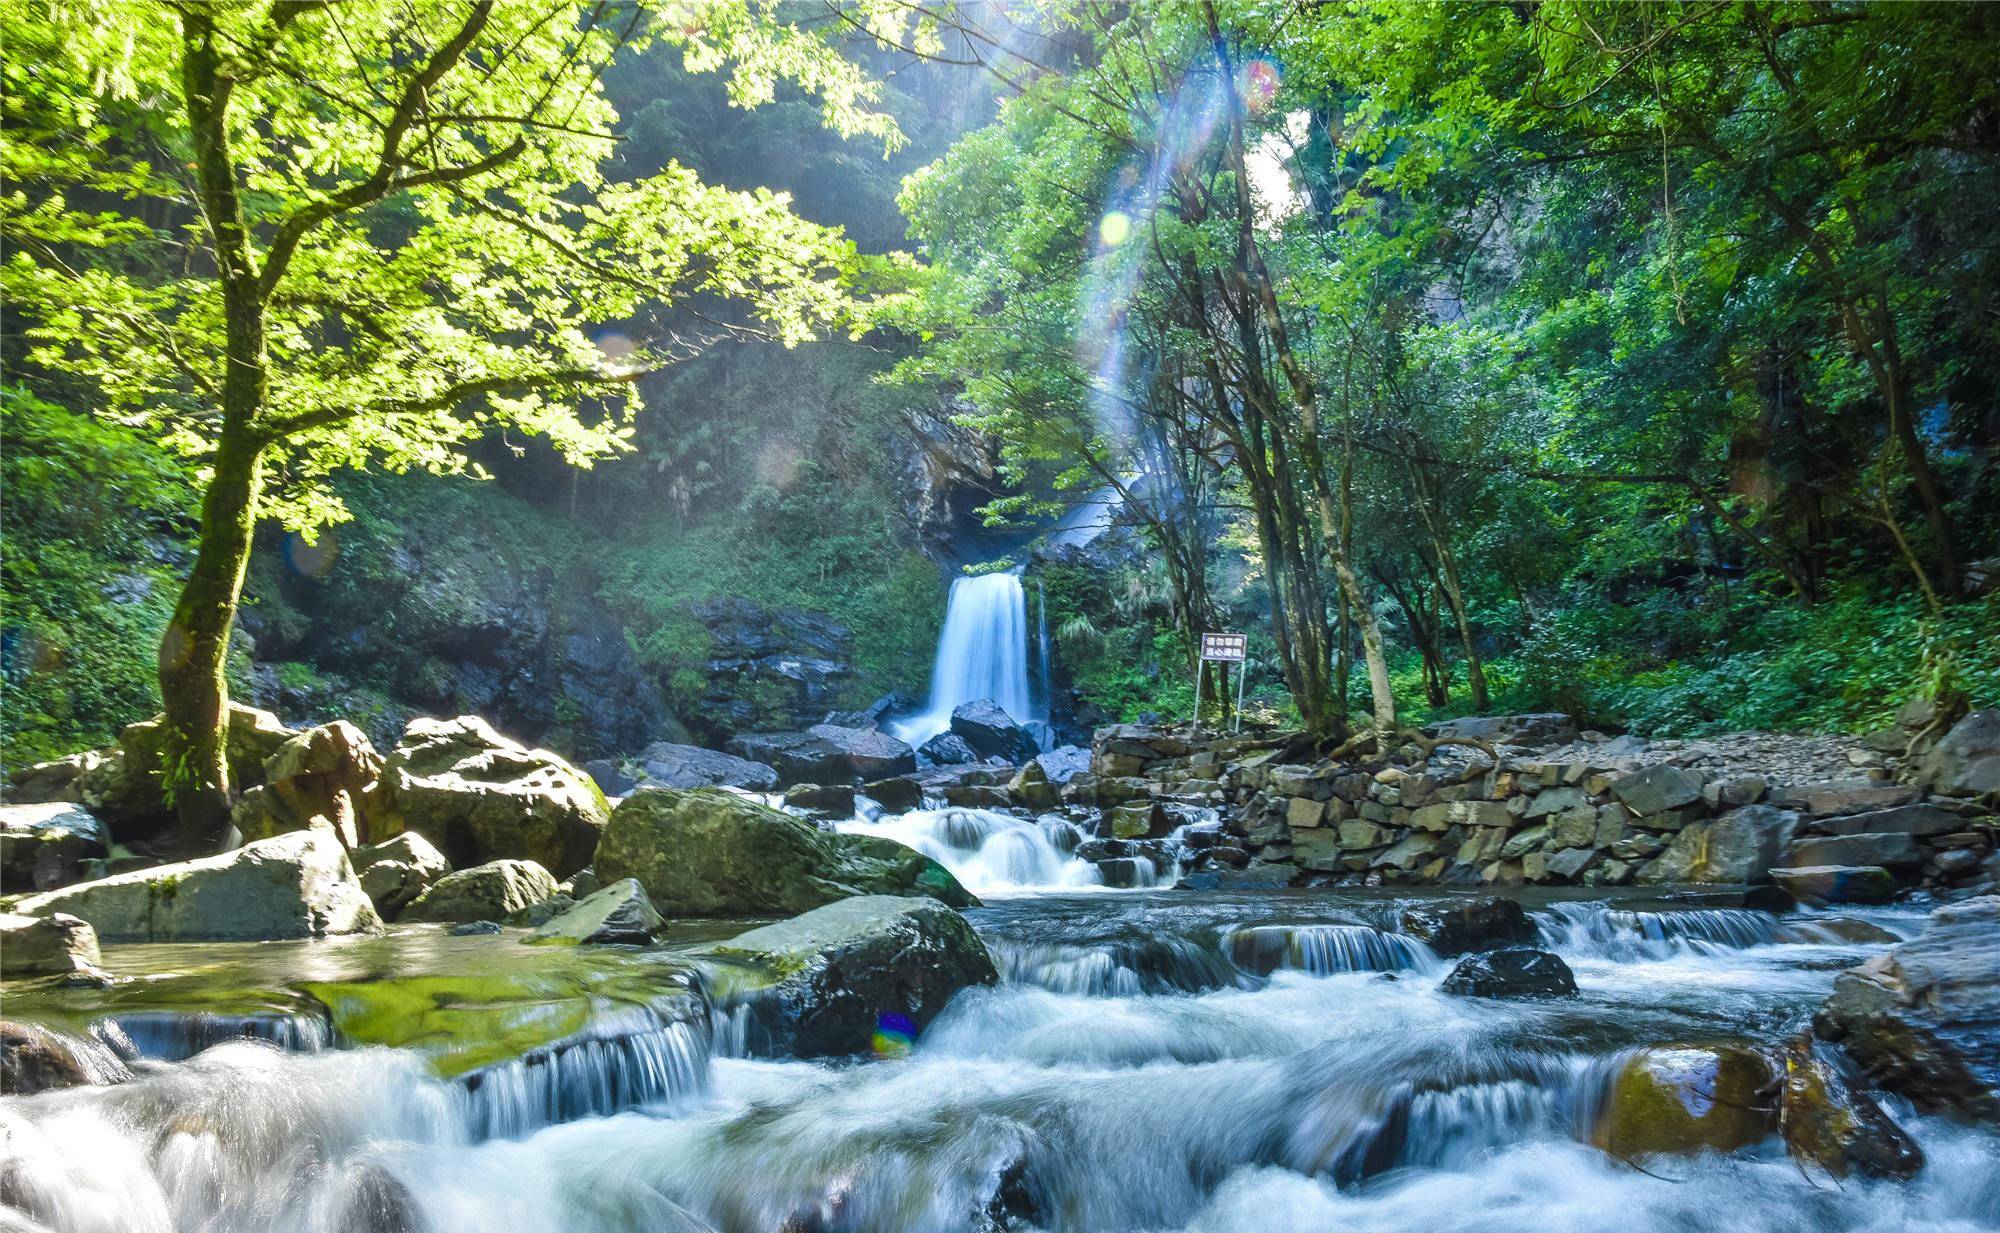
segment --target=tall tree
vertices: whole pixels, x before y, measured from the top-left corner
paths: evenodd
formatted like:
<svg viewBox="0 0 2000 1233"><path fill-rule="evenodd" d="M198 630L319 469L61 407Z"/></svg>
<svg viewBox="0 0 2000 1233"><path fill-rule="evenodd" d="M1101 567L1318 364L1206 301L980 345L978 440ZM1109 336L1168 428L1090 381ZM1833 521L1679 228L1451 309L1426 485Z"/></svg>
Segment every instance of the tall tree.
<svg viewBox="0 0 2000 1233"><path fill-rule="evenodd" d="M0 233L8 245L4 291L31 324L31 363L93 380L105 415L147 428L200 463L205 481L198 553L159 653L171 793L184 849L224 839L231 792L223 743L228 700L223 666L255 526L265 516L308 530L343 513L320 481L339 468L465 470L461 445L501 426L543 435L578 466L621 449L636 402L633 381L721 334L750 334L796 341L840 319L850 306L840 278L852 254L838 233L798 220L780 195L719 191L676 164L646 178L616 181L603 170L620 130L599 79L621 50L660 39L679 44L691 68L733 66L735 100L754 105L787 77L817 95L834 127L893 142L893 126L870 106L874 90L821 33L786 27L756 0L708 0L640 5L564 0L388 0L82 5L53 0L10 0L1 12L8 46Z"/></svg>

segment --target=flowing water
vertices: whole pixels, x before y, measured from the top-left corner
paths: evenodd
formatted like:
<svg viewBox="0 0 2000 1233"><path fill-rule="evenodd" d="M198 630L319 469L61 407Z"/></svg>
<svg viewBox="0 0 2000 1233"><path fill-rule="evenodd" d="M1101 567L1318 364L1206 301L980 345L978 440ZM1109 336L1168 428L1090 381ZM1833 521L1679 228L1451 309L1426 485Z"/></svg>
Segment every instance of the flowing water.
<svg viewBox="0 0 2000 1233"><path fill-rule="evenodd" d="M1773 1143L1751 1153L1618 1163L1583 1142L1610 1070L1625 1049L1660 1042L1779 1037L1804 1025L1838 972L1919 925L1914 911L1874 910L1863 924L1615 898L1531 904L1545 939L1574 967L1583 996L1564 1002L1492 1002L1443 995L1444 961L1394 926L1409 898L1362 891L1076 891L1067 838L1047 824L972 811L929 811L864 824L929 850L991 896L969 915L994 956L1002 983L962 993L904 1055L831 1064L744 1058L726 1020L600 1021L590 1044L450 1081L411 1050L348 1047L314 1029L261 1030L170 1063L134 1061L135 1078L119 1085L0 1100L0 1194L64 1233L300 1230L315 1233L648 1233L711 1226L726 1233L908 1233L1010 1229L1219 1233L1608 1230L1612 1233L1794 1233L2000 1229L2000 1138L1890 1108L1920 1140L1930 1163L1911 1184L1808 1178ZM443 946L393 941L242 948L266 968L341 967L342 947ZM215 969L208 947L111 948L108 961ZM184 1054L189 1039L154 1027L127 1034L159 1055ZM498 963L507 938L463 955Z"/></svg>
<svg viewBox="0 0 2000 1233"><path fill-rule="evenodd" d="M940 634L929 698L925 710L896 726L898 736L916 746L948 729L953 709L968 702L990 699L1020 723L1036 718L1030 680L1026 599L1020 575L1010 571L956 579L950 589L945 620Z"/></svg>

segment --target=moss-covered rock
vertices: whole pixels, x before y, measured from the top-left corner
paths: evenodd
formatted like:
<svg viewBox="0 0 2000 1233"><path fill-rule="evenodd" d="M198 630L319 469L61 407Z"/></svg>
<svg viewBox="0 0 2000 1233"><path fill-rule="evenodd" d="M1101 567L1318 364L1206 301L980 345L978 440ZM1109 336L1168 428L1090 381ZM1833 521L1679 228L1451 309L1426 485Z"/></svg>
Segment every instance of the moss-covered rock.
<svg viewBox="0 0 2000 1233"><path fill-rule="evenodd" d="M1924 1165L1923 1151L1869 1096L1850 1083L1833 1051L1802 1036L1788 1043L1784 1058L1784 1080L1780 1095L1780 1128L1790 1154L1802 1163L1815 1164L1838 1179L1856 1174L1904 1179L1914 1176Z"/></svg>
<svg viewBox="0 0 2000 1233"><path fill-rule="evenodd" d="M557 882L546 869L532 861L500 860L446 874L417 897L401 914L404 921L453 923L480 920L504 921L547 902L557 894Z"/></svg>
<svg viewBox="0 0 2000 1233"><path fill-rule="evenodd" d="M576 945L581 944L645 944L664 929L665 923L637 881L627 878L596 890L545 922L523 941L532 944Z"/></svg>
<svg viewBox="0 0 2000 1233"><path fill-rule="evenodd" d="M800 913L840 899L867 894L924 895L958 908L978 903L943 866L892 840L820 831L799 819L722 789L641 789L618 806L598 848L594 870L605 882L634 877L667 916L733 916Z"/></svg>
<svg viewBox="0 0 2000 1233"><path fill-rule="evenodd" d="M931 899L870 895L841 900L780 923L751 931L711 948L708 953L731 968L718 983L728 997L751 1006L753 1048L803 1057L901 1051L965 987L995 983L998 975L983 943L961 915Z"/></svg>
<svg viewBox="0 0 2000 1233"><path fill-rule="evenodd" d="M1768 1094L1773 1078L1771 1063L1760 1053L1734 1043L1648 1047L1628 1057L1614 1076L1593 1137L1596 1146L1618 1158L1709 1150L1728 1152L1760 1142L1776 1128L1775 1104Z"/></svg>

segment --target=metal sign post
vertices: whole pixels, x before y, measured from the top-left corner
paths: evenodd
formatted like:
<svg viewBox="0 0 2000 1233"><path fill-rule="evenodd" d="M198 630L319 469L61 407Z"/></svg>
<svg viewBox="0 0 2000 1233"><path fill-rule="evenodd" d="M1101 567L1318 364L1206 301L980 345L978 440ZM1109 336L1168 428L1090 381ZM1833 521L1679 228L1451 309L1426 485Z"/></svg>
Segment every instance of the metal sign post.
<svg viewBox="0 0 2000 1233"><path fill-rule="evenodd" d="M1200 655L1197 663L1195 705L1193 721L1195 729L1199 729L1200 706L1203 692L1203 665L1208 662L1232 663L1240 665L1247 663L1247 634L1232 632L1205 632L1200 635ZM1235 723L1236 730L1240 732L1240 719L1242 674L1239 670L1237 713Z"/></svg>

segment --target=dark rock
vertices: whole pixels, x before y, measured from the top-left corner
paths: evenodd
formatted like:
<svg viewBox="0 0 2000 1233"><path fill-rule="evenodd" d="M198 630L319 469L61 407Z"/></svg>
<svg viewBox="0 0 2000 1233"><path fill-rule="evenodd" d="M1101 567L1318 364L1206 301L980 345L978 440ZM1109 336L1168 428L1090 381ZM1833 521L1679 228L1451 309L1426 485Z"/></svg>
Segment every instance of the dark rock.
<svg viewBox="0 0 2000 1233"><path fill-rule="evenodd" d="M978 700L961 705L952 712L951 731L962 739L979 757L997 757L1017 765L1035 758L1041 751L1033 736L1002 708L990 700Z"/></svg>
<svg viewBox="0 0 2000 1233"><path fill-rule="evenodd" d="M1876 1086L1904 1095L1920 1109L2000 1122L2000 897L1986 896L1935 910L1921 935L1839 975L1832 994L1814 1020L1817 1036L1842 1044Z"/></svg>
<svg viewBox="0 0 2000 1233"><path fill-rule="evenodd" d="M924 790L922 784L913 778L899 777L864 784L861 790L862 794L875 801L886 811L892 813L908 812L922 807Z"/></svg>
<svg viewBox="0 0 2000 1233"><path fill-rule="evenodd" d="M555 915L522 941L532 944L647 944L665 929L665 923L638 882L628 878L607 885Z"/></svg>
<svg viewBox="0 0 2000 1233"><path fill-rule="evenodd" d="M714 653L705 668L709 686L686 718L713 739L756 729L799 729L823 719L836 703L851 674L852 630L821 614L790 608L765 608L734 596L688 604L688 612L706 628Z"/></svg>
<svg viewBox="0 0 2000 1233"><path fill-rule="evenodd" d="M1762 1054L1741 1045L1700 1045L1649 1047L1630 1056L1613 1079L1592 1138L1598 1147L1620 1160L1655 1154L1710 1150L1728 1152L1760 1142L1775 1129L1774 1109L1766 1093L1773 1083L1772 1067Z"/></svg>
<svg viewBox="0 0 2000 1233"><path fill-rule="evenodd" d="M502 933L504 928L498 923L490 920L475 920L454 925L447 931L450 936L472 936L495 935Z"/></svg>
<svg viewBox="0 0 2000 1233"><path fill-rule="evenodd" d="M823 724L809 729L809 733L839 747L846 759L846 777L872 780L913 773L917 770L915 751L906 743L891 735L871 728L849 728Z"/></svg>
<svg viewBox="0 0 2000 1233"><path fill-rule="evenodd" d="M0 1020L0 1095L27 1096L46 1091L122 1080L130 1074L105 1049L90 1042L78 1041L34 1024Z"/></svg>
<svg viewBox="0 0 2000 1233"><path fill-rule="evenodd" d="M998 974L982 942L962 916L934 900L867 895L827 904L787 921L750 931L711 949L717 959L747 967L771 982L746 996L761 1049L801 1057L823 1057L866 1052L893 1052L906 1047L962 988L995 983Z"/></svg>
<svg viewBox="0 0 2000 1233"><path fill-rule="evenodd" d="M639 759L645 778L645 786L687 789L708 786L724 786L759 792L775 791L779 784L778 771L766 763L692 745L658 742L646 747ZM628 795L634 789L628 788L622 795Z"/></svg>
<svg viewBox="0 0 2000 1233"><path fill-rule="evenodd" d="M1803 1036L1791 1040L1785 1049L1783 1085L1780 1092L1779 1126L1789 1152L1798 1161L1817 1165L1838 1179L1858 1173L1864 1176L1909 1179L1922 1169L1925 1156L1913 1140L1864 1092L1851 1083L1834 1051Z"/></svg>
<svg viewBox="0 0 2000 1233"><path fill-rule="evenodd" d="M1550 952L1525 948L1513 948L1468 955L1447 975L1441 987L1442 991L1454 995L1493 998L1550 997L1575 997L1578 993L1573 973L1560 957Z"/></svg>
<svg viewBox="0 0 2000 1233"><path fill-rule="evenodd" d="M1446 957L1485 951L1530 946L1538 940L1538 928L1518 902L1507 898L1491 897L1478 899L1436 902L1403 910L1399 920L1401 932L1425 942L1435 953Z"/></svg>
<svg viewBox="0 0 2000 1233"><path fill-rule="evenodd" d="M595 759L581 763L581 768L608 797L621 797L636 789L639 782L616 763L608 759Z"/></svg>
<svg viewBox="0 0 2000 1233"><path fill-rule="evenodd" d="M844 784L798 785L786 790L782 802L789 807L837 816L843 818L851 817L855 811L856 789Z"/></svg>
<svg viewBox="0 0 2000 1233"><path fill-rule="evenodd" d="M1155 867L1151 861L1140 857L1121 857L1101 860L1096 865L1104 886L1116 888L1136 888L1151 885L1156 873Z"/></svg>
<svg viewBox="0 0 2000 1233"><path fill-rule="evenodd" d="M506 919L548 901L557 894L557 882L545 868L531 861L500 860L446 874L403 910L402 920L417 922L466 922L487 919Z"/></svg>
<svg viewBox="0 0 2000 1233"><path fill-rule="evenodd" d="M1923 853L1909 833L1892 833L1831 836L1811 836L1795 841L1785 853L1784 864L1792 868L1811 866L1879 866L1893 871L1914 871L1923 863Z"/></svg>
<svg viewBox="0 0 2000 1233"><path fill-rule="evenodd" d="M2000 791L2000 709L1986 709L1972 712L1959 721L1922 760L1920 775L1933 791L1950 796L1976 796Z"/></svg>
<svg viewBox="0 0 2000 1233"><path fill-rule="evenodd" d="M594 870L606 881L635 877L660 909L671 916L732 916L803 912L843 898L867 894L929 895L953 906L972 906L977 902L943 866L898 843L875 837L822 832L795 817L719 789L679 790L641 789L619 805L600 847Z"/></svg>
<svg viewBox="0 0 2000 1233"><path fill-rule="evenodd" d="M953 733L945 732L931 738L920 747L918 752L922 759L933 766L951 766L975 763L982 759L964 739Z"/></svg>
<svg viewBox="0 0 2000 1233"><path fill-rule="evenodd" d="M329 1226L345 1233L426 1233L431 1227L414 1194L400 1181L381 1167L366 1163L348 1166L343 1172L334 1204L336 1214Z"/></svg>
<svg viewBox="0 0 2000 1233"><path fill-rule="evenodd" d="M728 742L727 749L740 758L769 765L775 771L778 785L843 782L854 778L851 763L842 747L825 738L805 731L738 734Z"/></svg>
<svg viewBox="0 0 2000 1233"><path fill-rule="evenodd" d="M1066 785L1077 774L1088 770L1090 762L1090 750L1074 745L1063 745L1048 750L1038 755L1035 760L1050 784Z"/></svg>
<svg viewBox="0 0 2000 1233"><path fill-rule="evenodd" d="M829 712L821 722L830 725L847 728L888 730L888 725L894 718L913 712L920 703L899 693L890 692L878 698L868 706L859 710Z"/></svg>
<svg viewBox="0 0 2000 1233"><path fill-rule="evenodd" d="M79 806L61 802L0 806L0 892L49 890L79 881L85 876L84 862L108 855L110 836L102 822Z"/></svg>
<svg viewBox="0 0 2000 1233"><path fill-rule="evenodd" d="M1913 802L1918 794L1913 787L1865 778L1859 778L1790 786L1775 793L1775 803L1815 817L1822 817L1888 809Z"/></svg>
<svg viewBox="0 0 2000 1233"><path fill-rule="evenodd" d="M531 750L503 736L474 715L448 720L413 720L403 741L384 763L381 788L387 835L412 829L436 843L455 866L464 867L500 860L531 861L563 878L589 864L601 830L608 818L608 803L594 782L557 755L545 750Z"/></svg>
<svg viewBox="0 0 2000 1233"><path fill-rule="evenodd" d="M1959 813L1928 803L1915 803L1886 809L1817 820L1811 829L1821 833L1844 836L1862 834L1902 833L1917 837L1930 837L1964 829L1967 819Z"/></svg>
<svg viewBox="0 0 2000 1233"><path fill-rule="evenodd" d="M1820 865L1812 866L1775 868L1769 871L1774 883L1803 901L1816 904L1876 904L1890 902L1898 892L1898 885L1894 875L1880 866L1854 866Z"/></svg>

